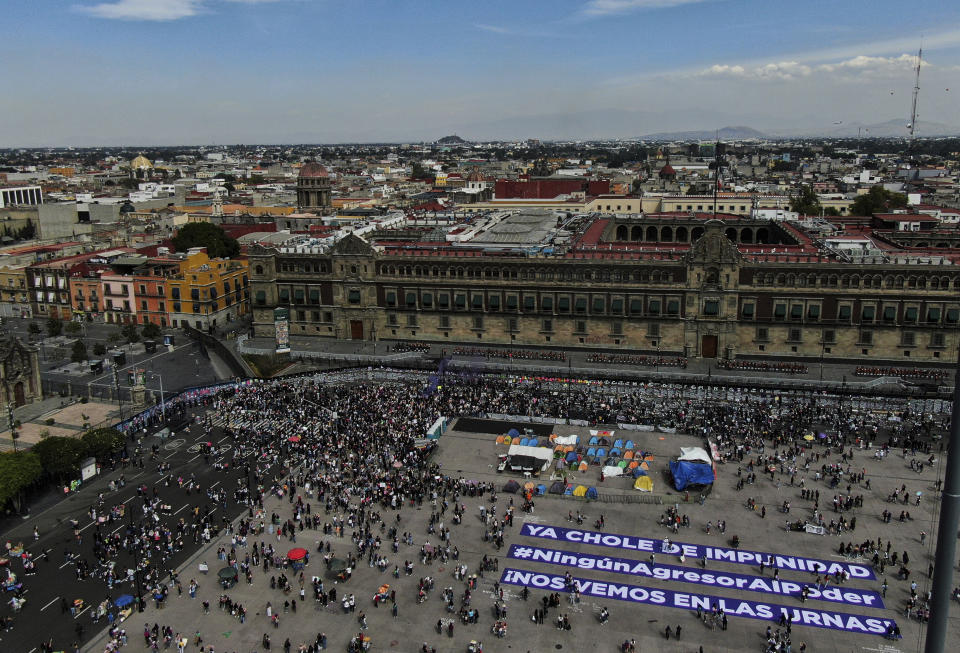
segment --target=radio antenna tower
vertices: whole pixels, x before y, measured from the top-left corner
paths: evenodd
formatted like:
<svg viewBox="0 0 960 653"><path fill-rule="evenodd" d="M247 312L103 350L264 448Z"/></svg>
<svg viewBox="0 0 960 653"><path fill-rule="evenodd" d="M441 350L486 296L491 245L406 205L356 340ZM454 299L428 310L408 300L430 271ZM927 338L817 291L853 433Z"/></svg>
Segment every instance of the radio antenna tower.
<svg viewBox="0 0 960 653"><path fill-rule="evenodd" d="M910 122L908 125L909 134L912 140L914 136L917 119L917 112L919 89L920 91L919 82L922 59L922 45L918 53L915 71L915 83L912 96L912 105Z"/></svg>

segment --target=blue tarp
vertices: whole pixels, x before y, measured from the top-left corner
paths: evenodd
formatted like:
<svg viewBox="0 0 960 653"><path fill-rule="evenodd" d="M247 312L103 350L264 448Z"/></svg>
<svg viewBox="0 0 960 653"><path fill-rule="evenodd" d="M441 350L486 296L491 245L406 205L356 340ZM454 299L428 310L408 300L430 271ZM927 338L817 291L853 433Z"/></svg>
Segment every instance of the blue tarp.
<svg viewBox="0 0 960 653"><path fill-rule="evenodd" d="M711 466L706 464L683 461L670 461L669 465L670 471L673 477L675 490L684 490L688 485L709 485L713 483L714 479L714 474Z"/></svg>

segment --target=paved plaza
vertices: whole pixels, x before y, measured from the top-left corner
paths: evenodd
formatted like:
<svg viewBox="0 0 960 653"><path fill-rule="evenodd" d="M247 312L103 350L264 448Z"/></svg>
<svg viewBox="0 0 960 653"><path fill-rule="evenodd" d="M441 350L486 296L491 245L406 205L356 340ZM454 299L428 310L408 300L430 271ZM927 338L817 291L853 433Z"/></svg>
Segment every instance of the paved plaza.
<svg viewBox="0 0 960 653"><path fill-rule="evenodd" d="M382 572L361 558L350 580L337 584L337 601L324 607L313 601L310 577L323 577L327 592L333 584L317 547L328 544L338 559L356 551L346 526L344 538L312 529L296 532L296 542L267 533L250 539L271 544L281 555L292 547L305 546L312 557L304 572L306 601L300 601L297 573L285 570L295 589L287 596L269 585L281 570L254 568L251 585L244 580L225 592L217 583L217 548L231 549L231 535L222 535L182 568L183 595L173 592L163 609L152 604L125 622L131 650L142 650L144 624L168 625L191 640L188 651L199 651L193 640L198 630L207 651L263 651L263 634L271 638L271 650L281 650L288 637L294 652L325 634L328 650L343 651L366 622L372 650L420 651L424 643L438 651L466 651L470 640L482 640L485 651L617 651L625 640L636 640L637 650L698 651L764 651L767 646L767 628L787 630L775 620L748 619L747 614L763 615L761 604L812 613L840 613L847 616L826 623L855 623L846 630L793 624L790 631L792 650L813 652L918 650L926 632L917 620L903 616L913 581L921 598L929 591L937 475L944 468L939 459L919 473L911 469L912 454L892 449L884 460L876 457L877 449L853 447L852 461L814 442L810 451L821 456L817 464L792 474L755 468L756 481L737 491L738 478L747 479L750 456L718 466L715 486L701 505L698 492L687 496L670 488L664 471L681 446L704 445L694 436L613 429L610 439L633 439L634 450L648 453L653 492L645 495L632 488L633 478L599 478L599 465L568 473L567 482L598 488L599 502L551 494L535 497L531 513L520 509L525 497L500 491L509 479L551 486L550 469L537 479L497 471L497 457L508 449L495 441L500 424L484 432L458 430L456 422L440 439L434 458L444 475L495 485L497 499L460 494L456 501L466 507L461 524L453 520L453 495L444 514L429 501L382 514L385 524L413 536L394 553L384 532L381 552L388 560ZM755 561L716 561L713 552L730 548L734 535L740 539L740 550L871 567L871 558L840 556L840 544L882 540L881 548L909 556L910 579L897 579L899 565L887 564L885 574L820 585L823 596L802 601L788 593L789 583L816 589L816 573L787 569L762 569ZM842 513L848 521L855 517L855 529L836 536L786 530L787 521L813 520L813 501L802 498L802 489L819 492L824 524L841 517L832 510L834 494L863 496L862 505ZM589 583L576 604L561 590L560 605L549 609L543 626L532 619L549 590L532 587L526 601L516 580L536 585L546 575L562 576L566 573ZM659 594L678 600L677 595L722 597L729 617L726 631L698 619L697 610L636 601ZM467 585L453 576L459 565L467 565L467 575L479 574L469 607L479 610L478 623L466 624L444 608L443 589L452 586L458 611ZM665 536L675 543L714 547L705 569L696 557L657 553L654 562L642 546L627 550L645 537L660 547ZM460 559L423 561L422 547L442 545L438 534L428 532L432 512L436 515L435 531L447 527ZM819 465L837 463L865 476L847 491L847 476L836 490L816 474ZM708 574L765 578L769 592L705 584ZM481 508L501 519L512 504L514 523L504 527L502 547L483 535L490 528L481 517ZM577 568L564 564L531 559L530 548L559 550L576 555ZM896 641L855 630L895 620L904 638ZM500 589L508 632L502 640L491 633ZM217 607L223 593L247 610L244 624ZM659 521L674 506L691 524L674 533ZM292 519L291 503L271 496L264 512ZM616 557L662 570L651 575L602 562ZM395 591L396 613L391 602L377 604L371 599L383 583ZM584 443L591 437L590 427L555 426L557 435L577 434ZM435 583L424 602L417 603L419 580L429 576ZM642 587L618 598L608 589L617 584ZM904 485L909 504L887 502L887 498ZM344 595L355 596L356 610L347 614L339 602ZM267 603L281 616L275 628L266 615ZM947 641L958 641L960 627L952 620ZM185 590L192 578L200 583L195 600ZM84 650L102 652L105 638L92 641ZM480 560L487 555L495 569L480 572ZM568 616L570 630L555 627L559 615ZM570 513L583 515L582 525L569 521ZM880 519L885 509L894 513L889 524ZM601 608L609 610L609 622L600 623ZM201 561L210 566L208 575L197 571ZM406 560L413 564L412 574L402 573ZM202 601L210 602L210 614L203 614ZM725 522L725 534L718 533L718 520ZM282 606L296 600L296 612ZM789 515L780 510L789 501ZM675 635L666 640L667 626Z"/></svg>

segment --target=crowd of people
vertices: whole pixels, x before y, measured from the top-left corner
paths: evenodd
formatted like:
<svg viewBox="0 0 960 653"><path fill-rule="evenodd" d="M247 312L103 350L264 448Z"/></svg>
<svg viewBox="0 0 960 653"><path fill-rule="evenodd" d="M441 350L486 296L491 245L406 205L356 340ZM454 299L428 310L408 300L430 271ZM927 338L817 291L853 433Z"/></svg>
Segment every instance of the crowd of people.
<svg viewBox="0 0 960 653"><path fill-rule="evenodd" d="M119 509L104 498L92 505L94 558L67 560L103 580L108 597L131 588L134 580L116 560L135 555L144 592L159 604L185 588L168 561L186 543L205 543L226 532L231 542L218 548L218 559L237 570L237 578L262 589L264 605L243 606L221 591L220 607L243 623L253 611L263 620L265 642L294 636L282 631L283 613L345 601L343 612L357 618L360 646L365 642L366 616L340 586L294 568L283 556L284 542L295 547L298 537L321 544L313 554L329 570L339 564L336 580L347 583L355 567L365 564L394 579L419 576L417 584L401 584L372 605L388 605L393 614L431 602L436 564L453 564L458 585L436 593L447 611L460 616L462 624L477 623L478 588L485 572L499 569L495 556L513 525L513 503L498 502L494 488L447 474L435 464L420 438L439 417L483 416L489 413L535 416L567 415L593 423L654 424L709 439L716 444L719 460L737 464L742 487L759 483L795 488L811 523L823 524L839 535L856 531L856 516L870 483L853 461L872 446L915 452L928 449L931 424L905 402L877 401L875 411L812 395L745 392L732 402L728 390L662 384L565 387L559 394L556 383L448 374L442 384L429 385L420 377L386 383L325 384L315 377L234 386L195 400L201 414L195 427L207 433L219 428L232 445L228 479L220 488L202 487L192 478L168 474L151 487L143 486L124 509L135 511L133 523L112 534L98 519ZM173 484L187 487L199 498L190 511L175 520L164 508L164 488ZM467 546L457 538L466 516L479 513L482 524L482 550L466 561L460 550L476 551L476 541ZM508 638L508 618L501 589L494 583L490 635ZM246 514L235 523L213 518L215 507L242 503ZM414 535L407 526L410 508L429 512L427 532ZM327 636L319 632L315 639L290 644L307 653L324 650ZM531 618L541 623L560 598L544 596ZM106 650L121 648L126 636L115 626ZM557 627L569 632L573 618L557 609ZM161 645L179 637L161 626L154 635ZM879 545L870 543L856 548L885 561ZM898 421L880 421L879 409L898 410ZM906 554L885 563L906 569L909 578ZM916 596L911 609L928 609L922 596ZM832 503L820 501L821 489L834 495ZM196 595L193 579L185 586L188 596ZM812 443L805 435L821 433Z"/></svg>
<svg viewBox="0 0 960 653"><path fill-rule="evenodd" d="M775 372L783 374L806 374L808 371L808 367L800 363L796 363L773 361L765 361L741 359L721 359L717 361L718 367L728 370L747 371Z"/></svg>
<svg viewBox="0 0 960 653"><path fill-rule="evenodd" d="M390 351L397 353L408 353L413 352L425 354L429 353L431 349L431 345L425 342L405 341L394 343L390 348Z"/></svg>
<svg viewBox="0 0 960 653"><path fill-rule="evenodd" d="M586 362L622 365L626 365L648 367L674 367L686 369L688 362L686 357L673 357L641 355L592 353L586 357Z"/></svg>
<svg viewBox="0 0 960 653"><path fill-rule="evenodd" d="M456 347L451 351L455 355L474 357L483 357L489 359L522 360L538 360L560 362L566 362L566 355L563 351L547 350L507 349L502 349L475 347Z"/></svg>
<svg viewBox="0 0 960 653"><path fill-rule="evenodd" d="M855 370L854 375L860 377L870 377L889 376L917 380L921 380L944 381L948 376L948 372L943 370L923 368L878 367L871 366L858 366Z"/></svg>

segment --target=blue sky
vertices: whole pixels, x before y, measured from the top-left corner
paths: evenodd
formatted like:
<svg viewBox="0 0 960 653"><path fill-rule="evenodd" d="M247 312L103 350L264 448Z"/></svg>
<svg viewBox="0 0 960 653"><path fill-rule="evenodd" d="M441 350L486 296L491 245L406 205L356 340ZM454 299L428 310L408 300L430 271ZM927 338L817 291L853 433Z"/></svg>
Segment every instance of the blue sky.
<svg viewBox="0 0 960 653"><path fill-rule="evenodd" d="M434 139L453 131L470 138L536 137L539 119L572 120L570 130L591 138L614 111L621 121L609 136L629 137L667 129L710 129L734 123L769 129L902 120L909 114L912 58L923 38L924 54L920 120L958 124L957 90L948 90L960 73L960 3L871 0L631 0L436 2L297 0L36 0L6 3L5 59L0 76L5 88L17 88L0 123L0 146L257 142L323 142Z"/></svg>

